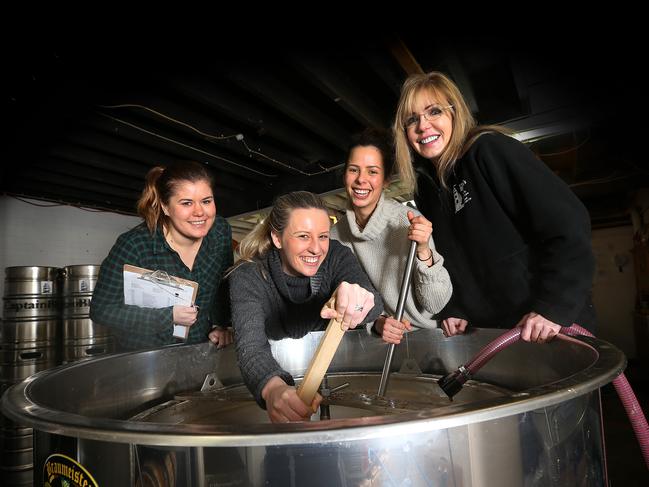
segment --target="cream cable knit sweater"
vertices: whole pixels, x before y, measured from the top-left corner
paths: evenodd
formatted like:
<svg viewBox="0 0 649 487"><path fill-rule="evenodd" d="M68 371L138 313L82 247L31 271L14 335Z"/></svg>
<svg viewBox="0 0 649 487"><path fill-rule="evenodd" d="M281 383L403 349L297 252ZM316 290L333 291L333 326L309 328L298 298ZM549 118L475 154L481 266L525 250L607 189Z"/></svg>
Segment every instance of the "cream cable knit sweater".
<svg viewBox="0 0 649 487"><path fill-rule="evenodd" d="M409 222L407 217L408 207L391 200L385 200L382 194L376 208L362 232L359 228L352 209L347 210L346 215L332 228L331 237L351 248L365 271L383 299L386 313L391 316L395 316L402 279L411 241L407 237ZM443 264L443 257L436 252L432 236L429 245L433 252L434 266L428 267L426 262L415 260L410 288L404 309L404 316L414 325L420 328L437 328L437 323L433 318L448 302L452 293L452 284L448 273ZM372 323L367 325L369 332Z"/></svg>

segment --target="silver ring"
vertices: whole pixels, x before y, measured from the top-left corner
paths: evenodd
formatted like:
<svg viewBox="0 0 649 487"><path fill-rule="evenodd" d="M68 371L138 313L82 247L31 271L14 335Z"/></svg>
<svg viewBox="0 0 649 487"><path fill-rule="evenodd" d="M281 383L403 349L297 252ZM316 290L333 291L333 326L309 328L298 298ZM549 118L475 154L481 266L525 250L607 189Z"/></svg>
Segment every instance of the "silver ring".
<svg viewBox="0 0 649 487"><path fill-rule="evenodd" d="M359 304L355 305L354 310L355 311L363 311L363 309L364 309L362 305L357 305Z"/></svg>

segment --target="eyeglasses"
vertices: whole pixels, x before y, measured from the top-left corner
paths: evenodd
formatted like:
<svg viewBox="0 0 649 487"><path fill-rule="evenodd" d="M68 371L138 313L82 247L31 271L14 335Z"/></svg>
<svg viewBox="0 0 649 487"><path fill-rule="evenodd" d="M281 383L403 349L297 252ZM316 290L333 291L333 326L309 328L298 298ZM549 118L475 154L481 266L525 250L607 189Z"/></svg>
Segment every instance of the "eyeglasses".
<svg viewBox="0 0 649 487"><path fill-rule="evenodd" d="M453 105L449 105L445 106L432 106L425 110L421 115L417 114L411 116L407 118L404 122L404 127L408 129L412 128L418 125L420 121L420 117L423 116L427 121L431 122L436 120L440 118L444 111L453 108Z"/></svg>

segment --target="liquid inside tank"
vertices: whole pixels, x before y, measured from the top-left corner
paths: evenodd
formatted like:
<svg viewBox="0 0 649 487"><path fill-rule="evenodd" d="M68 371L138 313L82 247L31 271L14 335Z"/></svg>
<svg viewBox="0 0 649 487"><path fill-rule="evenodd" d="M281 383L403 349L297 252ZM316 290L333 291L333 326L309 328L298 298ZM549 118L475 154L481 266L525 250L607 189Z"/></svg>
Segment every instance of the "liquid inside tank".
<svg viewBox="0 0 649 487"><path fill-rule="evenodd" d="M502 387L474 381L468 381L452 402L437 384L439 376L426 374L416 375L395 372L391 374L386 394L382 397L376 396L381 374L336 374L327 376L329 394L325 393L321 407L310 417L311 421L393 415L438 408L452 404L479 408L482 401L498 397L505 397L511 393ZM266 412L260 408L244 385L194 391L190 390L176 394L172 400L166 401L132 417L132 421L179 424L224 425L270 423Z"/></svg>

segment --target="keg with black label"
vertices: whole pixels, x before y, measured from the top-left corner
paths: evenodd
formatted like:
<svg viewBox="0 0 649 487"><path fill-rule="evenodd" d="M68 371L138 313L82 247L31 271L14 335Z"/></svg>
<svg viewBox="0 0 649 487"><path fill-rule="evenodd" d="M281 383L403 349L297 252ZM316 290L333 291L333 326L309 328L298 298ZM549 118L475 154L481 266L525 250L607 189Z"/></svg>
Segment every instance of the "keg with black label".
<svg viewBox="0 0 649 487"><path fill-rule="evenodd" d="M5 292L3 300L4 304L3 316L5 320L38 320L46 318L58 318L60 314L60 307L58 277L59 269L54 267L34 266L20 266L18 267L6 267L5 272Z"/></svg>
<svg viewBox="0 0 649 487"><path fill-rule="evenodd" d="M0 323L0 394L11 386L40 371L60 365L61 335L61 308L59 278L59 269L54 267L36 266L22 266L20 267L6 267L5 272L5 287L3 301L3 319ZM33 432L31 428L13 422L0 414L0 475L7 485L17 486L32 485L33 477Z"/></svg>
<svg viewBox="0 0 649 487"><path fill-rule="evenodd" d="M20 381L39 371L60 365L60 316L59 269L54 267L34 266L23 267L6 267L5 274L4 317L0 325L0 384L9 385Z"/></svg>
<svg viewBox="0 0 649 487"><path fill-rule="evenodd" d="M99 265L73 265L65 267L62 271L63 307L63 362L68 363L103 355L115 351L115 339L109 328L92 321L89 316L92 293L96 284L100 267Z"/></svg>

